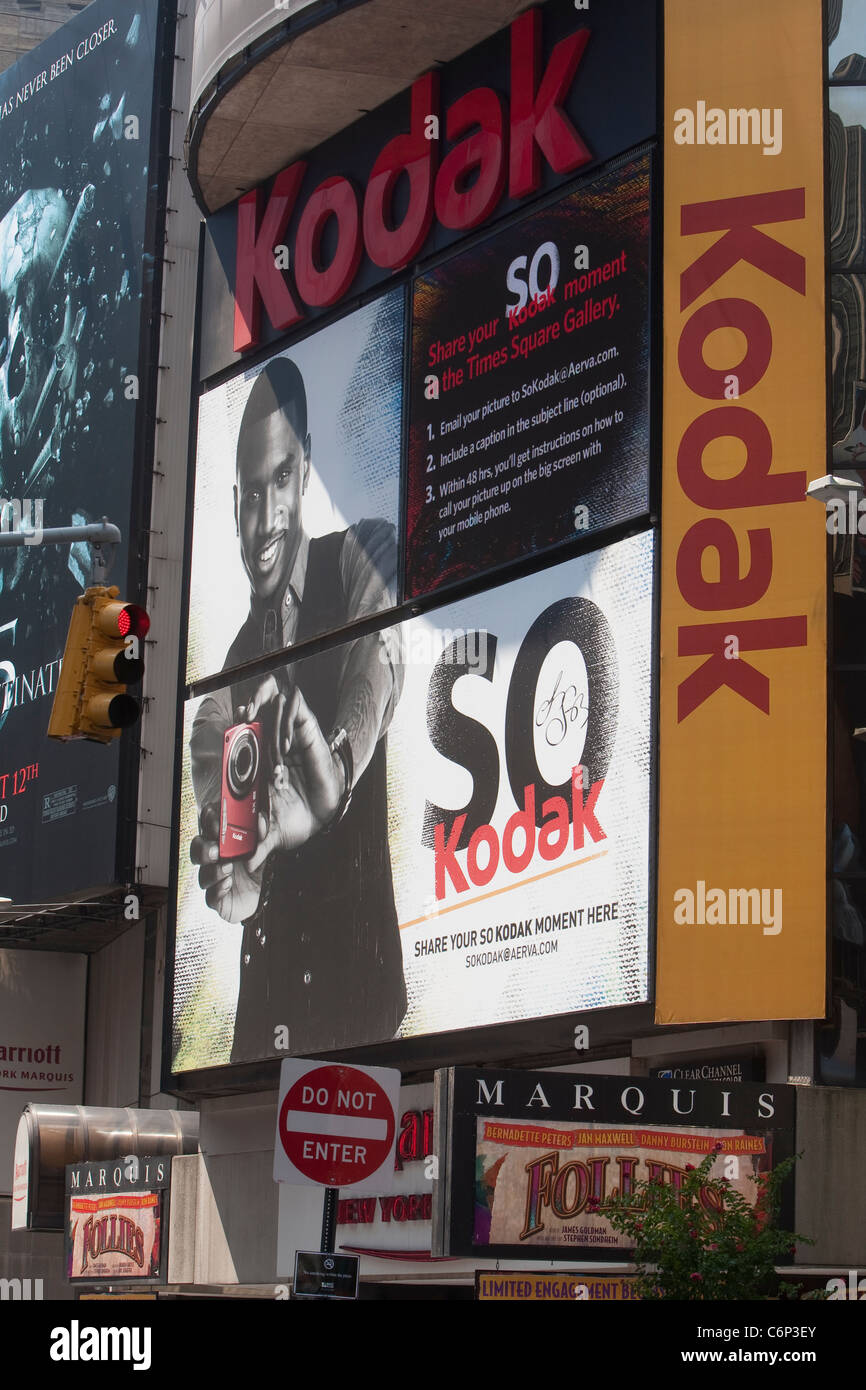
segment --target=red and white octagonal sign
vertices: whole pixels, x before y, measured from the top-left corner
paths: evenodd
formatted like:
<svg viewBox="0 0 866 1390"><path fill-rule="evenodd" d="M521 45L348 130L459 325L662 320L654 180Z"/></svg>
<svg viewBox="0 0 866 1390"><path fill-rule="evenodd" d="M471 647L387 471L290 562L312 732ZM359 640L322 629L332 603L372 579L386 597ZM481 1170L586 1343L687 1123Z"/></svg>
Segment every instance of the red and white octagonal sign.
<svg viewBox="0 0 866 1390"><path fill-rule="evenodd" d="M274 1170L275 1181L346 1188L365 1181L394 1158L397 1107L399 1103L400 1073L397 1069L353 1066L288 1058L282 1063Z"/></svg>

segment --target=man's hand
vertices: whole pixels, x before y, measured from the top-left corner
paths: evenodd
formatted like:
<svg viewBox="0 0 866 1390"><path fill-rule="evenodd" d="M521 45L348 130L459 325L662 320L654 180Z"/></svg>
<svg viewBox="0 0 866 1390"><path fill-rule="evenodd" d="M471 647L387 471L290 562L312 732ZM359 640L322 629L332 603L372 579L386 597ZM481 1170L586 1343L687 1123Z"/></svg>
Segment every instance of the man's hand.
<svg viewBox="0 0 866 1390"><path fill-rule="evenodd" d="M227 922L236 923L243 921L257 910L261 893L262 869L254 870L250 859L219 859L219 806L212 804L202 808L200 819L200 834L193 839L190 846L190 857L193 863L199 865L199 884L204 892L207 905L214 910Z"/></svg>
<svg viewBox="0 0 866 1390"><path fill-rule="evenodd" d="M274 728L275 766L269 789L269 818L259 817L259 846L248 862L250 874L260 872L270 853L276 849L295 850L334 820L344 791L344 773L342 761L334 755L315 717L296 685L288 698L280 691L273 677L268 677L259 687L243 713L245 720L250 723L267 704L277 704Z"/></svg>

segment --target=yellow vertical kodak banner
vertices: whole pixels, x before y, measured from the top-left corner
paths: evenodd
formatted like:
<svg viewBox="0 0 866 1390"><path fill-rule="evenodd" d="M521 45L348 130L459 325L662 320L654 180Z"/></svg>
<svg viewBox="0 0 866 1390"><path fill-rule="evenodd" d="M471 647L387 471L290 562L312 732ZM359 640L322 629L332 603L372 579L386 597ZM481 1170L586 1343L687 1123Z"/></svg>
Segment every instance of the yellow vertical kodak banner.
<svg viewBox="0 0 866 1390"><path fill-rule="evenodd" d="M821 1016L825 995L826 531L821 509L804 495L808 480L826 472L825 393L822 33L820 0L728 0L722 10L698 0L665 0L664 396L661 615L660 796L656 1021L665 1023Z"/></svg>

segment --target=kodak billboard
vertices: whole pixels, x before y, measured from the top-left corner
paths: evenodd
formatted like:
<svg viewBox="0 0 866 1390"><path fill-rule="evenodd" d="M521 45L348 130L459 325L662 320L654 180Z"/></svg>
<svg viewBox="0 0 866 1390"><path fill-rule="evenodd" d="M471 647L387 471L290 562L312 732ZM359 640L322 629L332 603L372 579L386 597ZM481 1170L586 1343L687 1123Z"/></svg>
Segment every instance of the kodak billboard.
<svg viewBox="0 0 866 1390"><path fill-rule="evenodd" d="M826 471L821 5L815 0L732 0L725 9L723 42L708 42L708 10L690 0L666 0L664 311L664 379L658 925L656 1020L659 1024L822 1016L825 972L826 536L820 512L805 496L808 479Z"/></svg>

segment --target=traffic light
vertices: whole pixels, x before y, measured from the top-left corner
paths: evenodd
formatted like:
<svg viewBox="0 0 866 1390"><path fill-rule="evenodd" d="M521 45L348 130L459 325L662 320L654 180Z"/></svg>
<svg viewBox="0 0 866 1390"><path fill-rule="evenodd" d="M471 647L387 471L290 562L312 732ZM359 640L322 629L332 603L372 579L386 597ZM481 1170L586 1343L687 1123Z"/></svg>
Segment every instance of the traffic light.
<svg viewBox="0 0 866 1390"><path fill-rule="evenodd" d="M127 685L140 682L144 673L143 646L150 622L147 612L139 606L119 600L119 589L100 585L89 588L77 600L72 616L48 729L49 736L63 740L84 739L108 743L118 737L122 729L134 724L140 716L139 702L127 693Z"/></svg>

